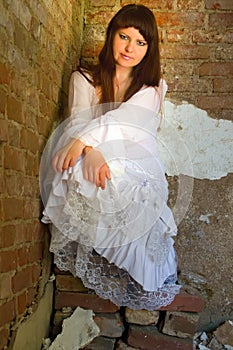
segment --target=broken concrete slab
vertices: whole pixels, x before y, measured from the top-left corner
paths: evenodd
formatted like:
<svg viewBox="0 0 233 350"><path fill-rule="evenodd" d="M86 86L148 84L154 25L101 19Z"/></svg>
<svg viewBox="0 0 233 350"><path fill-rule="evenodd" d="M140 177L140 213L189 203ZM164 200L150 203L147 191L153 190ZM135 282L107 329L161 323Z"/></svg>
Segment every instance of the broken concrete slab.
<svg viewBox="0 0 233 350"><path fill-rule="evenodd" d="M63 333L59 334L49 348L49 350L64 350L62 349L71 350L78 350L83 348L90 343L91 343L94 338L98 336L100 332L99 328L93 319L94 314L92 310L85 310L79 307L77 307L73 314L68 318L63 321L62 332Z"/></svg>

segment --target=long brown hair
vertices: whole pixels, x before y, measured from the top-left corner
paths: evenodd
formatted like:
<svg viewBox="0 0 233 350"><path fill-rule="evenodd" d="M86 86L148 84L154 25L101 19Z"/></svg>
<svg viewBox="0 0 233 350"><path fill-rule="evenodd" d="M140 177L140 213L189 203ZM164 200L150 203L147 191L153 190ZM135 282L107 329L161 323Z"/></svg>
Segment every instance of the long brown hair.
<svg viewBox="0 0 233 350"><path fill-rule="evenodd" d="M148 43L148 49L142 61L137 66L133 67L131 74L132 78L130 86L125 93L123 101L126 101L141 88L144 84L148 86L158 86L161 76L161 72L159 48L159 39L157 26L155 18L151 10L142 5L129 4L121 8L111 20L108 26L106 34L106 41L99 55L99 63L96 65L91 67L78 69L84 76L86 72L90 73L92 80L92 84L95 86L100 86L101 92L100 103L114 102L114 93L113 80L115 73L115 63L113 53L113 41L116 33L119 29L133 27L139 30L140 33Z"/></svg>

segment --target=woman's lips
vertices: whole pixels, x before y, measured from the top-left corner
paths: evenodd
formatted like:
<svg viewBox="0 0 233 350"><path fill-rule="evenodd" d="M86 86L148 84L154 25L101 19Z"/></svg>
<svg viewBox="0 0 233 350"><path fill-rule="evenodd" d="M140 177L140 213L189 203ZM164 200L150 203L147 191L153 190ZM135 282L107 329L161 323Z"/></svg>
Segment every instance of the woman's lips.
<svg viewBox="0 0 233 350"><path fill-rule="evenodd" d="M133 59L133 58L127 55L123 54L121 54L121 57L126 60L130 60Z"/></svg>

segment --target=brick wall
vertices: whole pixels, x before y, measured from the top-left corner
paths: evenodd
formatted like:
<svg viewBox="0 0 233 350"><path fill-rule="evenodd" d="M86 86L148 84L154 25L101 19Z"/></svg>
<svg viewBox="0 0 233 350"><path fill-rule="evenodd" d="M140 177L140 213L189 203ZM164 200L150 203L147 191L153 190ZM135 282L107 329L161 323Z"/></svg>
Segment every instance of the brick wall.
<svg viewBox="0 0 233 350"><path fill-rule="evenodd" d="M151 0L125 0L110 1L100 0L90 1L86 7L85 20L84 41L82 55L84 60L91 60L99 50L104 40L104 29L112 16L122 5L133 3L140 3L149 7L155 14L160 33L163 70L164 75L169 84L169 97L181 101L185 100L199 107L208 111L211 116L218 118L232 119L233 103L233 86L232 77L233 73L232 62L232 49L233 35L232 31L233 15L233 2L229 0L169 0L163 1Z"/></svg>
<svg viewBox="0 0 233 350"><path fill-rule="evenodd" d="M66 106L67 86L70 74L79 54L83 16L83 1L79 0L75 2L71 0L55 1L31 1L27 0L17 1L9 1L5 0L0 2L0 156L0 286L0 349L4 348L12 334L12 329L17 329L18 325L28 313L29 307L35 307L43 294L44 287L50 272L48 250L48 237L46 229L40 224L41 208L38 181L38 169L41 152L51 129L53 122L64 114L62 107Z"/></svg>

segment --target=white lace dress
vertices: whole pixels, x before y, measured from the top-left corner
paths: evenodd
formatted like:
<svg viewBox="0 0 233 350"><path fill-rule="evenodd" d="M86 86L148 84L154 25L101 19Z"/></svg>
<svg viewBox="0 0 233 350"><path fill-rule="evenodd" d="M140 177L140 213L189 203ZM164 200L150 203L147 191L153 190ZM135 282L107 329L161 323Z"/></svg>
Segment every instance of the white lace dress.
<svg viewBox="0 0 233 350"><path fill-rule="evenodd" d="M70 270L72 274L81 278L85 286L92 289L101 297L109 299L117 305L138 309L154 310L171 303L180 288L176 283L177 273L177 260L172 238L178 232L171 212L167 205L168 188L163 167L157 152L155 136L159 123L158 111L167 89L166 83L162 80L158 89L145 86L126 102L116 106L104 114L97 104L97 97L93 86L80 73L76 72L71 76L69 96L70 117L57 128L50 139L43 153L40 172L42 198L45 206L42 222L51 224L51 242L50 249L54 254L55 262L61 270ZM51 166L51 160L55 152L68 143L71 138L79 138L86 144L100 150L108 164L111 172L111 180L107 182L105 191L100 189L83 179L82 168L82 157L78 160L75 166L62 174L54 172Z"/></svg>

